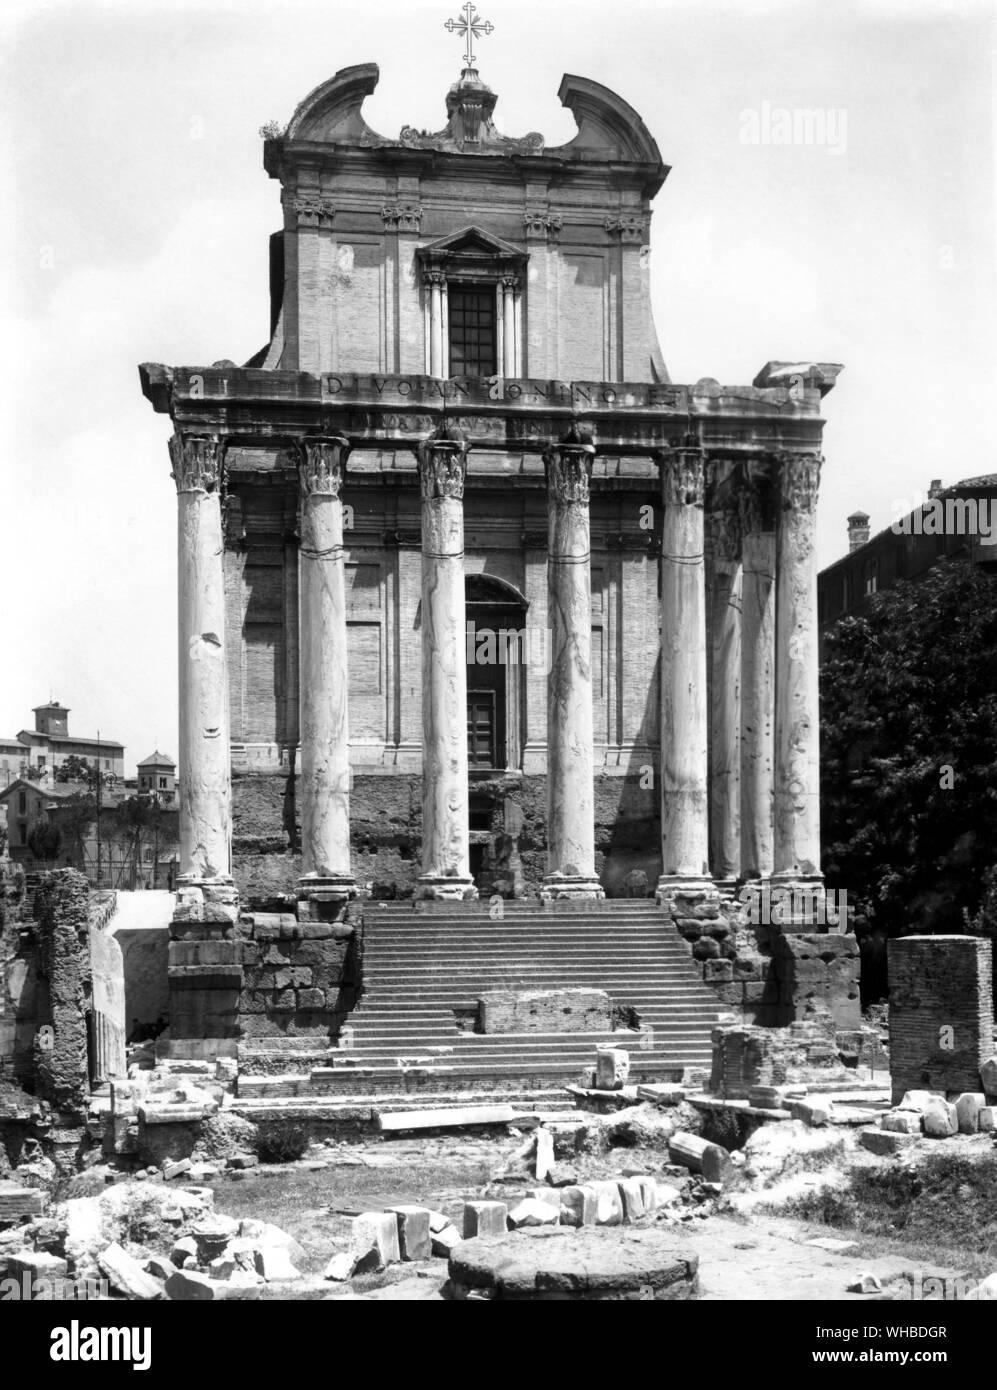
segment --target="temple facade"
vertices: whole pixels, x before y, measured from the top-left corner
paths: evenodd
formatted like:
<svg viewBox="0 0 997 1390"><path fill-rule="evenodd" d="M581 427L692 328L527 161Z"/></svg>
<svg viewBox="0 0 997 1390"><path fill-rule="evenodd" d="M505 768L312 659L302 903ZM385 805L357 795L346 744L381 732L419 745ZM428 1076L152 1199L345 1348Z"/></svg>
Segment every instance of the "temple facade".
<svg viewBox="0 0 997 1390"><path fill-rule="evenodd" d="M380 896L615 896L642 891L709 895L749 881L820 886L815 515L821 460L821 402L841 368L820 361L768 362L748 386L671 382L658 344L648 287L651 204L669 172L640 116L619 96L587 79L565 76L558 95L579 127L570 143L549 149L541 135L503 136L492 119L497 98L469 65L448 93L442 130L379 136L361 112L379 77L372 63L343 70L304 99L285 130L265 139L264 168L279 184L284 227L271 240L271 340L246 366L140 367L143 393L172 422L171 459L179 506L181 876L208 913L232 916L236 886L245 903L294 894L302 916L321 915L366 886Z"/></svg>

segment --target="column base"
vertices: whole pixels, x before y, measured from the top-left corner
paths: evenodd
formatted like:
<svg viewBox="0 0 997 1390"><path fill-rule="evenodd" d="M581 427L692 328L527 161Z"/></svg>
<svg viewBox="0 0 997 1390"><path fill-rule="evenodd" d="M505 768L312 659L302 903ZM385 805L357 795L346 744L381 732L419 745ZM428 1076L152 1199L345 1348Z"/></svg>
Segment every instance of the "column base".
<svg viewBox="0 0 997 1390"><path fill-rule="evenodd" d="M659 878L655 891L655 901L660 906L667 906L679 898L700 902L717 903L720 896L716 883L712 878L705 876L670 874L662 874Z"/></svg>
<svg viewBox="0 0 997 1390"><path fill-rule="evenodd" d="M352 875L329 875L307 874L299 879L297 887L297 916L299 920L318 920L334 916L340 907L357 896L358 890L356 882Z"/></svg>
<svg viewBox="0 0 997 1390"><path fill-rule="evenodd" d="M729 901L734 900L736 896L737 884L737 879L732 876L714 880L716 889L722 899Z"/></svg>
<svg viewBox="0 0 997 1390"><path fill-rule="evenodd" d="M446 901L475 900L479 897L473 879L469 876L451 876L428 874L422 874L417 881L415 895L416 899Z"/></svg>
<svg viewBox="0 0 997 1390"><path fill-rule="evenodd" d="M578 899L603 899L605 895L604 889L596 878L580 875L569 875L554 873L546 876L542 884L539 896L542 901L552 901Z"/></svg>

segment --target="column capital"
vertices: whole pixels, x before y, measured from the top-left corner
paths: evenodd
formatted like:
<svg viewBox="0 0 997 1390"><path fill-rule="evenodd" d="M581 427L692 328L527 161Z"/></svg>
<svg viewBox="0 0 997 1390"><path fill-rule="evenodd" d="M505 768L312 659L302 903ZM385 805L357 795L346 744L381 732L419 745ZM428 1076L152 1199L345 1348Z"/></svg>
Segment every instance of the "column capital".
<svg viewBox="0 0 997 1390"><path fill-rule="evenodd" d="M506 288L514 291L519 289L520 283L520 276L512 272L501 275L501 282Z"/></svg>
<svg viewBox="0 0 997 1390"><path fill-rule="evenodd" d="M285 195L284 203L291 211L299 227L331 228L335 213L335 207L328 198L317 195Z"/></svg>
<svg viewBox="0 0 997 1390"><path fill-rule="evenodd" d="M605 230L610 234L617 234L623 243L641 243L645 240L646 228L646 221L642 218L632 216L614 217L605 218Z"/></svg>
<svg viewBox="0 0 997 1390"><path fill-rule="evenodd" d="M419 233L423 209L421 205L411 202L397 202L393 204L385 204L382 208L382 216L387 230L394 230L400 233Z"/></svg>
<svg viewBox="0 0 997 1390"><path fill-rule="evenodd" d="M527 209L523 217L524 226L527 240L545 240L550 236L556 236L563 224L563 218L558 214L547 213L544 209Z"/></svg>
<svg viewBox="0 0 997 1390"><path fill-rule="evenodd" d="M178 431L170 438L169 447L172 465L171 475L175 481L178 493L191 492L202 492L211 493L219 490L223 479L224 467L224 443L215 436L200 436Z"/></svg>
<svg viewBox="0 0 997 1390"><path fill-rule="evenodd" d="M446 276L444 272L439 270L425 270L423 273L423 283L428 286L438 286L442 287L446 282Z"/></svg>
<svg viewBox="0 0 997 1390"><path fill-rule="evenodd" d="M339 498L346 469L347 459L352 446L347 439L335 435L323 438L306 438L299 441L301 456L299 467L300 494L305 498L315 495L328 495Z"/></svg>
<svg viewBox="0 0 997 1390"><path fill-rule="evenodd" d="M580 434L574 426L559 444L548 446L543 453L548 493L556 502L588 504L592 466L595 454L595 447L590 437Z"/></svg>
<svg viewBox="0 0 997 1390"><path fill-rule="evenodd" d="M455 430L445 424L440 430L420 443L417 449L419 464L421 495L424 501L440 498L463 500L468 442Z"/></svg>
<svg viewBox="0 0 997 1390"><path fill-rule="evenodd" d="M784 510L813 512L816 507L821 464L821 455L810 453L787 453L778 455L779 493L780 506Z"/></svg>
<svg viewBox="0 0 997 1390"><path fill-rule="evenodd" d="M737 496L742 534L751 535L774 532L776 522L776 507L774 470L771 459L749 460L744 464Z"/></svg>
<svg viewBox="0 0 997 1390"><path fill-rule="evenodd" d="M706 463L705 454L700 448L683 446L659 454L658 458L661 474L663 501L666 506L690 505L702 508L704 504Z"/></svg>

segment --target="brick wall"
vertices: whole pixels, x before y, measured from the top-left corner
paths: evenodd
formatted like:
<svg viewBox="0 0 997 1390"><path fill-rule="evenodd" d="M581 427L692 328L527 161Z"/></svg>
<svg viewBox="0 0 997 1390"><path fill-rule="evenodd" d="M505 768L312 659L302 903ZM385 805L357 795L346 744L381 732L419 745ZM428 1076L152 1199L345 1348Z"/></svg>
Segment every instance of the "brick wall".
<svg viewBox="0 0 997 1390"><path fill-rule="evenodd" d="M981 1065L993 1052L992 943L979 938L956 936L909 936L888 942L889 1020L892 1087L895 1104L908 1089L927 1089L948 1092L979 1091Z"/></svg>

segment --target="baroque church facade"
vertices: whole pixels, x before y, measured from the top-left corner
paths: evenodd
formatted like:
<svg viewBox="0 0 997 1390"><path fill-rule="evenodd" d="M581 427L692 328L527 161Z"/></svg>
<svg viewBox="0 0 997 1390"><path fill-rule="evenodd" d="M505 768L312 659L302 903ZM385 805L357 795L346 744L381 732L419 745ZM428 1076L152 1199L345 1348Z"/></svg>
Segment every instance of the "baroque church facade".
<svg viewBox="0 0 997 1390"><path fill-rule="evenodd" d="M507 137L494 124L496 97L470 64L447 94L445 127L384 138L362 116L379 72L372 63L342 70L305 98L284 130L265 139L264 169L279 185L284 227L271 240L271 341L246 366L141 367L143 393L174 425L171 454L180 507L181 872L191 883L235 882L244 901L339 898L371 884L376 896L619 896L648 889L706 891L760 879L819 886L816 575L812 533L820 467L821 401L841 368L813 361L766 363L749 387L670 381L650 310L651 204L669 172L646 125L624 99L592 80L566 75L557 94L578 125L573 140L552 149L538 133Z"/></svg>

